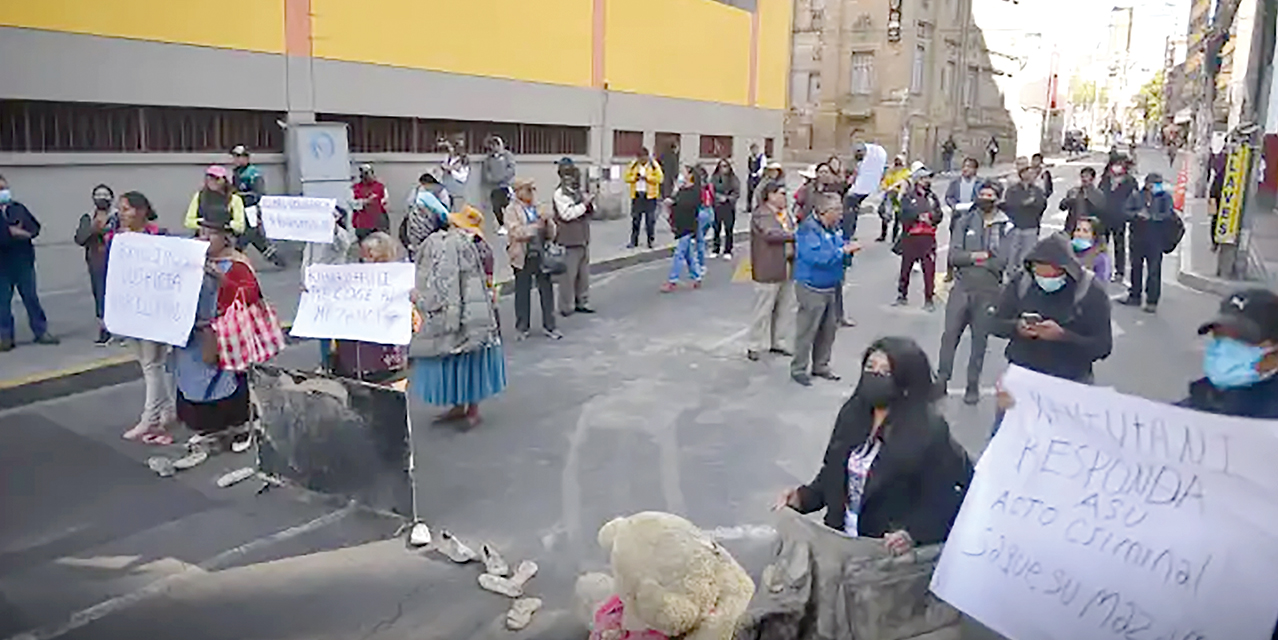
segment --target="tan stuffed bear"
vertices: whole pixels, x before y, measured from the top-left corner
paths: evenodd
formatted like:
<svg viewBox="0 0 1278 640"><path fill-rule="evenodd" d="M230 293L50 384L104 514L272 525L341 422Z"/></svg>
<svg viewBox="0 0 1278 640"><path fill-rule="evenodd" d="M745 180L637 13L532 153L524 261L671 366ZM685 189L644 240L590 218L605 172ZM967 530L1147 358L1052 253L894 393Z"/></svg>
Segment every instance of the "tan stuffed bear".
<svg viewBox="0 0 1278 640"><path fill-rule="evenodd" d="M627 517L617 518L602 526L597 537L601 546L609 554L613 576L587 575L578 580L578 593L585 607L593 612L603 600L602 590L609 582L624 606L622 626L627 631L653 630L672 638L691 640L731 640L753 594L755 586L749 576L726 550L692 523L681 517L661 512L643 512Z"/></svg>

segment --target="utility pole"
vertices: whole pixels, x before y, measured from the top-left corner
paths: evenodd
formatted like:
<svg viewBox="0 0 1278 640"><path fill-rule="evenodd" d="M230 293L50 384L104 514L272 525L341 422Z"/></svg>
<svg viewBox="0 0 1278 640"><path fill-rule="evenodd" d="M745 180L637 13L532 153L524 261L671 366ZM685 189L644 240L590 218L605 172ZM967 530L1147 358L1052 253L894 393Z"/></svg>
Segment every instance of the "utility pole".
<svg viewBox="0 0 1278 640"><path fill-rule="evenodd" d="M1236 244L1222 244L1218 257L1217 274L1228 278L1245 279L1248 273L1250 231L1248 221L1257 206L1255 195L1260 179L1261 147L1269 106L1269 99L1273 78L1272 64L1274 57L1276 33L1278 26L1278 0L1256 0L1257 4L1245 79L1245 94L1234 142L1251 147L1246 185L1238 227L1239 231Z"/></svg>
<svg viewBox="0 0 1278 640"><path fill-rule="evenodd" d="M1219 0L1210 26L1200 43L1204 53L1200 71L1201 85L1194 123L1195 137L1195 150L1191 176L1195 197L1202 198L1207 194L1211 161L1210 141L1215 121L1214 105L1216 96L1216 76L1218 72L1218 57L1228 35L1241 0Z"/></svg>

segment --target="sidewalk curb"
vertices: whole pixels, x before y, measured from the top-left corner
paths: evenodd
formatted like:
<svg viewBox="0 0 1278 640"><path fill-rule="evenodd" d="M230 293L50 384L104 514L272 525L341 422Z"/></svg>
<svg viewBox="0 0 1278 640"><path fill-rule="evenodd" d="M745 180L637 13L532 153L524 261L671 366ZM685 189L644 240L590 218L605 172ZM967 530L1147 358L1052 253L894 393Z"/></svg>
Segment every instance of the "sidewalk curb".
<svg viewBox="0 0 1278 640"><path fill-rule="evenodd" d="M127 355L118 355L61 369L0 381L0 411L12 409L43 401L125 383L141 378L141 370L134 357ZM673 254L674 245L664 245L650 249L639 250L632 253L591 263L590 268L591 275L601 275L630 267L665 259ZM505 280L495 284L501 297L514 293L513 280ZM749 241L749 231L734 231L734 241ZM283 328L287 336L291 323L285 323ZM289 343L301 342L290 337Z"/></svg>
<svg viewBox="0 0 1278 640"><path fill-rule="evenodd" d="M1191 219L1186 219L1185 230L1185 235L1182 240L1180 251L1180 264L1175 278L1179 284L1199 292L1224 297L1247 285L1247 281L1233 281L1203 273L1194 269L1192 243L1192 236L1196 231ZM1185 209L1189 210L1192 200L1201 205L1202 199L1193 198L1186 202Z"/></svg>

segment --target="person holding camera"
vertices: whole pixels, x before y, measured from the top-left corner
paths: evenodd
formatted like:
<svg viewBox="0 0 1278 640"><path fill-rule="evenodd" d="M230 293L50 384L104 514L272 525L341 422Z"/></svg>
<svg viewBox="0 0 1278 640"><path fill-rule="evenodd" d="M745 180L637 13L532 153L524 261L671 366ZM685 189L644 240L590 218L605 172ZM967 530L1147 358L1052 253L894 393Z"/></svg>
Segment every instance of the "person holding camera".
<svg viewBox="0 0 1278 640"><path fill-rule="evenodd" d="M1069 241L1063 234L1053 234L1040 241L1029 253L1020 269L1013 268L1010 280L1003 288L991 323L993 335L1010 340L1004 353L1009 363L1051 376L1086 384L1093 383L1093 364L1110 356L1113 347L1110 301L1104 287L1075 257ZM996 417L995 432L1002 418L1001 410Z"/></svg>

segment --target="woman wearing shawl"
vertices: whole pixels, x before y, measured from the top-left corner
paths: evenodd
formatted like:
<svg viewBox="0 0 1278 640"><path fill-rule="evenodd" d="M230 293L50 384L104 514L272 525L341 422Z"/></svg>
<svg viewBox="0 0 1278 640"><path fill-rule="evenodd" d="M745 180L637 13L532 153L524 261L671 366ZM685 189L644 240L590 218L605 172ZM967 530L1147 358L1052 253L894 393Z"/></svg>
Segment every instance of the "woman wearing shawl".
<svg viewBox="0 0 1278 640"><path fill-rule="evenodd" d="M452 407L436 420L441 422L464 419L473 427L480 423L478 403L502 391L506 385L504 355L498 330L490 281L474 234L450 221L449 211L432 193L423 191L418 196L419 205L410 211L406 231L411 246L415 247L416 279L414 303L422 321L421 329L414 335L409 347L411 384L415 393L428 404Z"/></svg>

